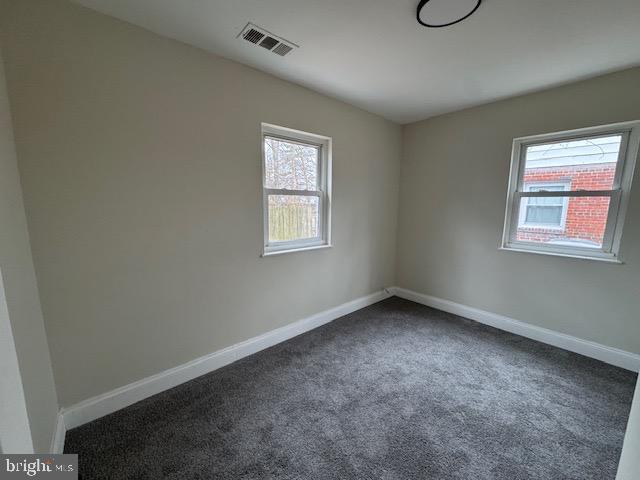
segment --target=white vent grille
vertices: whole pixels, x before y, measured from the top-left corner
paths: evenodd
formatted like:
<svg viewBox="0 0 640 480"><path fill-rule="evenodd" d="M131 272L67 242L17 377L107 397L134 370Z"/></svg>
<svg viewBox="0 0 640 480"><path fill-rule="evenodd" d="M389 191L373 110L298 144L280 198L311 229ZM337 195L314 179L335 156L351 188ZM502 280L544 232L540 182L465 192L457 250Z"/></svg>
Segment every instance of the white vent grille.
<svg viewBox="0 0 640 480"><path fill-rule="evenodd" d="M283 56L289 53L289 52L294 48L284 43L281 43L275 47L272 51L277 54Z"/></svg>
<svg viewBox="0 0 640 480"><path fill-rule="evenodd" d="M253 28L250 28L249 30L243 33L243 38L248 41L255 44L256 43L262 39L265 35L257 30Z"/></svg>
<svg viewBox="0 0 640 480"><path fill-rule="evenodd" d="M299 46L262 28L248 22L237 37L257 46L259 46L280 56L285 56Z"/></svg>

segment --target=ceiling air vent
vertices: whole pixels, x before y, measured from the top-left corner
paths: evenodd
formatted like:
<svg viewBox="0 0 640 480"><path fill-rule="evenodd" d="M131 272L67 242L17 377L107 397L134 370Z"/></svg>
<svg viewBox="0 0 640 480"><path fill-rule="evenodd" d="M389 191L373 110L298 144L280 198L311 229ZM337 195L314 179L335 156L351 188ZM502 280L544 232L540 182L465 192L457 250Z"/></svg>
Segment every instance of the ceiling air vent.
<svg viewBox="0 0 640 480"><path fill-rule="evenodd" d="M269 50L273 49L279 42L277 39L270 36L265 37L260 43L260 46Z"/></svg>
<svg viewBox="0 0 640 480"><path fill-rule="evenodd" d="M277 54L283 56L289 53L289 52L294 48L284 43L281 43L275 47L272 51Z"/></svg>
<svg viewBox="0 0 640 480"><path fill-rule="evenodd" d="M253 28L249 28L246 32L243 33L242 37L246 40L254 44L261 40L265 35L259 31Z"/></svg>
<svg viewBox="0 0 640 480"><path fill-rule="evenodd" d="M237 37L264 48L280 56L284 56L290 53L295 48L299 46L283 38L273 34L262 28L248 22Z"/></svg>

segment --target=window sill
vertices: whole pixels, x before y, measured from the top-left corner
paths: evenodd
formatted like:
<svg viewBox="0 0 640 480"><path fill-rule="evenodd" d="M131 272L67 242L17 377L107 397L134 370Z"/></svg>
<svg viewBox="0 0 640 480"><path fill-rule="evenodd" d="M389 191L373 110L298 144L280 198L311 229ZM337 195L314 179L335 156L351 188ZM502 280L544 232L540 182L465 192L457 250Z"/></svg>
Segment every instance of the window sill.
<svg viewBox="0 0 640 480"><path fill-rule="evenodd" d="M590 260L607 263L618 264L623 264L622 260L611 254L600 254L603 256L592 256L584 254L574 253L539 250L515 246L504 246L499 248L499 250L524 253L528 253L546 255L560 257Z"/></svg>
<svg viewBox="0 0 640 480"><path fill-rule="evenodd" d="M283 250L265 251L260 257L266 257L292 253L314 250L333 248L331 244L321 244L323 245L318 245L303 247L292 248Z"/></svg>

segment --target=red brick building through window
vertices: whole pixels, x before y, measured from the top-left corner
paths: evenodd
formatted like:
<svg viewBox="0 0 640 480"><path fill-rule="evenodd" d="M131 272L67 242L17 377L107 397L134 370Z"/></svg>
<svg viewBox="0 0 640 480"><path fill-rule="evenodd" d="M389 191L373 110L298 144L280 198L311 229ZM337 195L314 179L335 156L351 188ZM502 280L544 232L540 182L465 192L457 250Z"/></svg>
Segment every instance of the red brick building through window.
<svg viewBox="0 0 640 480"><path fill-rule="evenodd" d="M620 136L614 136L528 147L523 182L523 190L540 192L549 191L612 190L620 145ZM590 247L602 247L609 208L609 197L555 197L523 197L520 207L517 235L517 239L521 241Z"/></svg>

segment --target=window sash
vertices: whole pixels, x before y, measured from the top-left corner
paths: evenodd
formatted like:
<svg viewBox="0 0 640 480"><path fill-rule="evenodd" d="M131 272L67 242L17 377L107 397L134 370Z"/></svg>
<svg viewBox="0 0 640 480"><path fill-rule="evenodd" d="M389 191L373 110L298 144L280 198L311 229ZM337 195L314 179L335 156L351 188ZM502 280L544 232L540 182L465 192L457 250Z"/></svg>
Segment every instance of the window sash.
<svg viewBox="0 0 640 480"><path fill-rule="evenodd" d="M323 154L322 145L296 139L288 138L284 136L269 134L263 134L263 149L264 147L264 143L267 139L271 139L282 142L289 143L306 147L310 147L316 149L317 153L316 168L316 189L322 189L322 172ZM263 174L263 188L268 188L265 186L266 182L266 170ZM263 162L266 162L266 158L263 158Z"/></svg>
<svg viewBox="0 0 640 480"><path fill-rule="evenodd" d="M616 219L622 193L621 189L614 190L592 190L536 192L514 192L513 206L508 245L519 245L531 247L533 245L542 250L575 250L582 253L590 253L594 252L611 253L612 249L613 236L616 224ZM596 249L584 247L567 247L557 248L538 243L517 240L517 231L520 225L520 215L522 198L540 197L565 197L568 199L572 197L591 197L589 196L610 197L606 226L601 249Z"/></svg>
<svg viewBox="0 0 640 480"><path fill-rule="evenodd" d="M272 195L287 196L312 196L318 198L318 235L314 237L310 237L290 240L276 241L269 240L269 231L266 232L266 247L279 247L303 244L316 244L322 241L323 237L323 206L324 192L320 191L298 190L264 188L267 200L266 214L267 218L267 228L270 224L269 220L268 196Z"/></svg>
<svg viewBox="0 0 640 480"><path fill-rule="evenodd" d="M631 132L631 128L625 129L613 129L609 130L605 129L598 133L590 134L585 131L590 129L584 129L585 133L578 134L578 133L565 135L559 134L556 137L555 134L541 135L546 138L536 141L532 141L519 143L518 164L517 191L523 192L527 148L532 146L567 141L608 137L614 135L620 135L622 137L617 159L613 185L612 189L617 189L621 187L623 168L625 161L629 144L629 139Z"/></svg>
<svg viewBox="0 0 640 480"><path fill-rule="evenodd" d="M614 261L620 264L619 253L623 223L626 212L636 159L640 148L640 120L571 131L538 135L514 140L513 147L504 226L501 248L511 250ZM565 141L605 137L613 135L621 135L621 141L616 164L612 190L547 191L541 192L524 191L524 178L527 147ZM596 197L606 196L610 198L602 249L550 245L524 241L516 239L521 209L522 198L541 197L559 197L566 198L587 196Z"/></svg>

